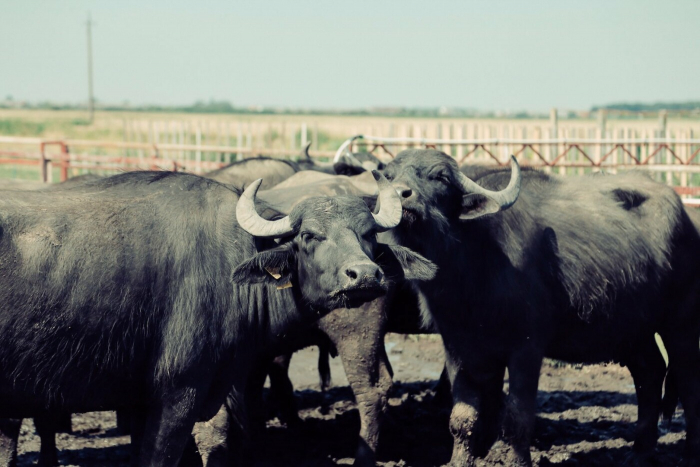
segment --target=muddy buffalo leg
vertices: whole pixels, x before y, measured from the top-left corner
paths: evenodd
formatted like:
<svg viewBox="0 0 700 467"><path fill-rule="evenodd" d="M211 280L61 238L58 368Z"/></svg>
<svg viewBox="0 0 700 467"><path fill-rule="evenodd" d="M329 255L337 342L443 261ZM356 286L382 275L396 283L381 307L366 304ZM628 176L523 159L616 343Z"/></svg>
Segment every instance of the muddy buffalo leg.
<svg viewBox="0 0 700 467"><path fill-rule="evenodd" d="M512 449L511 457L507 465L518 466L532 466L530 446L534 428L536 409L536 398L542 360L542 355L532 348L516 349L511 356L508 364L509 378L509 395L504 410L504 434Z"/></svg>
<svg viewBox="0 0 700 467"><path fill-rule="evenodd" d="M634 445L635 465L650 465L652 456L657 443L658 433L658 421L661 404L663 382L666 370L665 362L657 346L653 336L649 336L649 338L635 346L634 354L625 362L631 373L634 381L638 404L638 420L636 426L635 440Z"/></svg>
<svg viewBox="0 0 700 467"><path fill-rule="evenodd" d="M15 467L17 462L17 446L22 419L0 419L0 467Z"/></svg>
<svg viewBox="0 0 700 467"><path fill-rule="evenodd" d="M502 419L501 414L504 403L504 396L503 389L505 370L504 366L493 374L488 376L484 380L479 386L479 394L480 403L478 416L472 438L471 448L474 455L478 458L486 456L500 434L501 423Z"/></svg>
<svg viewBox="0 0 700 467"><path fill-rule="evenodd" d="M476 457L470 446L471 438L476 425L480 401L479 392L464 370L454 365L449 363L451 359L448 353L447 358L447 368L451 386L453 403L449 423L450 431L453 437L453 450L449 466L453 467L474 466Z"/></svg>

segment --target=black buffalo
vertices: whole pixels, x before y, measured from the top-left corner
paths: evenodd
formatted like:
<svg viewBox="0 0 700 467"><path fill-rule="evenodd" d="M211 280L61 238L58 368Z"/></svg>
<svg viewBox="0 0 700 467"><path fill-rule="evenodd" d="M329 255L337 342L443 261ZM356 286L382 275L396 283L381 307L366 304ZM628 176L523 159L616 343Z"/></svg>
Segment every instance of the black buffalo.
<svg viewBox="0 0 700 467"><path fill-rule="evenodd" d="M204 174L203 177L215 180L221 183L230 184L239 188L243 189L251 183L259 178L263 179L262 189L268 189L285 180L301 170L298 164L292 161L263 157L258 157L232 163L219 169Z"/></svg>
<svg viewBox="0 0 700 467"><path fill-rule="evenodd" d="M253 358L291 329L307 324L338 306L356 306L385 292L387 281L377 263L388 262L411 277L429 278L434 270L431 264L408 250L377 244L374 232L396 225L395 204L386 187L382 190L386 208L373 215L362 201L353 197L325 198L301 202L288 217L275 221L262 220L255 212L254 197L260 183L255 183L241 196L229 187L194 175L150 172L124 174L53 193L4 193L0 202L0 334L4 343L0 350L0 417L27 417L45 413L112 409L124 407L136 408L133 461L140 465L176 465L195 421L214 416L235 381L244 381ZM286 244L257 254L255 236L292 238Z"/></svg>
<svg viewBox="0 0 700 467"><path fill-rule="evenodd" d="M272 389L281 407L285 421L293 423L298 420L292 386L286 373L291 352L312 345L319 345L327 356L327 351L337 352L342 360L360 411L360 437L355 465L374 465L375 456L382 414L386 406L387 393L391 385L391 371L383 344L383 338L386 331L404 332L408 329L420 331L420 316L414 301L406 300L403 292L411 292L404 281L398 279L391 282L387 296L392 295L390 301L380 297L357 308L342 307L333 311L311 327L289 333L266 355L262 355L259 364L254 367L246 389L246 398L249 411L248 415L253 432L259 435L264 426L262 403L262 389L268 372ZM309 171L302 171L271 190L260 191L258 196L277 211L290 212L299 202L320 195L335 197L349 195L363 197L370 206L376 203L376 184L370 173L353 177L335 176ZM225 465L230 451L238 449L234 439L226 440L231 423L222 412L221 419L212 420L198 436L198 446L207 458L208 465ZM328 383L329 373L324 370L323 375Z"/></svg>
<svg viewBox="0 0 700 467"><path fill-rule="evenodd" d="M260 157L235 162L214 171L206 173L202 176L224 183L231 184L242 189L246 187L256 179L263 178L263 184L260 189L267 190L286 180L299 171L313 171L325 173L351 176L360 174L367 171L384 169L384 163L371 153L352 153L345 151L340 153L337 161L332 165L321 164L313 160L309 154L310 143L302 150L298 161Z"/></svg>
<svg viewBox="0 0 700 467"><path fill-rule="evenodd" d="M502 417L505 437L513 447L512 465L531 465L530 447L535 415L535 400L542 357L578 362L620 361L628 366L635 381L639 408L633 459L640 464L648 463L655 447L665 365L653 336L658 332L665 342L687 420L686 459L695 465L700 459L699 409L700 385L699 319L700 267L700 239L674 191L639 174L562 178L536 173L522 179L516 162L510 177L504 172L484 175L478 184L461 174L453 158L434 150L406 150L386 166L385 174L402 197L404 220L391 234L398 243L416 250L439 266L436 279L418 287L426 311L443 337L453 395L450 429L455 439L451 466L473 465L476 457L484 455L497 437ZM505 369L509 372L510 392L506 404L501 397Z"/></svg>

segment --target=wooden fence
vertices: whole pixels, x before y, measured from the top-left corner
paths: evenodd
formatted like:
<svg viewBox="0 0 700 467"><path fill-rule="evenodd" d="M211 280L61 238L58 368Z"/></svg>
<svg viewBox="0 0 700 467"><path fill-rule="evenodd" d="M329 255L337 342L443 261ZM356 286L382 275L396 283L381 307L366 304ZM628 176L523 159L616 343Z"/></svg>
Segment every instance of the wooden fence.
<svg viewBox="0 0 700 467"><path fill-rule="evenodd" d="M32 167L36 177L46 181L90 171L105 173L128 170L182 170L198 173L209 171L236 160L259 155L294 158L308 141L312 144L311 155L329 161L337 149L349 135L364 133L366 138L355 141L355 150L371 150L381 158L390 158L403 148L419 146L437 148L455 157L458 161L489 164L505 163L510 154L515 154L523 164L541 167L546 171L564 174L577 174L598 170L615 171L619 169L640 168L651 171L657 180L675 186L683 196L700 196L700 122L692 120L669 121L663 112L656 119L607 121L604 113L596 120L560 119L554 110L549 119L531 120L463 119L404 119L345 117L273 116L266 120L237 116L210 117L206 120L121 120L123 141L69 140L51 140L36 138L0 137L0 167Z"/></svg>
<svg viewBox="0 0 700 467"><path fill-rule="evenodd" d="M178 119L125 119L111 122L111 128L121 127L120 133L123 142L136 143L223 146L296 152L308 142L317 150L334 150L350 135L361 134L384 138L397 138L474 140L497 139L650 139L654 138L689 139L700 137L700 120L684 119L669 120L663 112L655 118L608 120L605 113L600 113L596 119L560 119L554 108L549 119L423 118L411 118L287 115L245 116L238 115L182 116Z"/></svg>

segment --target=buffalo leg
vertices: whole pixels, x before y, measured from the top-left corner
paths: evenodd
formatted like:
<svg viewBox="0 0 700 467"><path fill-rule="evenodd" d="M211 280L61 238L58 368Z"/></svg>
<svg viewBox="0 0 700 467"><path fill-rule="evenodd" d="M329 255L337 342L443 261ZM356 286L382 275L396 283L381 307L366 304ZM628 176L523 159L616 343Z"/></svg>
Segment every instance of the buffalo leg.
<svg viewBox="0 0 700 467"><path fill-rule="evenodd" d="M658 421L661 405L662 389L666 368L664 360L652 336L648 340L635 347L635 352L626 363L633 377L638 401L638 418L634 446L634 452L636 465L645 465L650 463L658 438Z"/></svg>
<svg viewBox="0 0 700 467"><path fill-rule="evenodd" d="M485 456L498 437L503 406L503 386L505 367L495 363L485 366L489 370L475 375L471 375L457 364L446 346L446 363L442 378L445 377L451 385L453 407L450 417L450 431L454 439L452 456L449 466L474 466L477 458Z"/></svg>
<svg viewBox="0 0 700 467"><path fill-rule="evenodd" d="M512 458L507 465L520 466L532 466L530 446L534 428L537 390L542 360L542 356L530 348L515 351L511 357L508 365L510 386L508 398L504 411L504 434L506 439L512 447Z"/></svg>
<svg viewBox="0 0 700 467"><path fill-rule="evenodd" d="M148 409L144 407L130 409L130 426L129 430L131 439L131 464L135 467L139 465L139 460L145 427Z"/></svg>
<svg viewBox="0 0 700 467"><path fill-rule="evenodd" d="M267 358L258 360L258 364L254 365L250 372L245 386L246 390L245 395L245 406L247 422L247 427L252 447L251 451L256 451L255 446L262 443L266 427L266 415L264 407L263 394L264 384L268 374L268 370L273 366L270 359Z"/></svg>
<svg viewBox="0 0 700 467"><path fill-rule="evenodd" d="M504 381L505 368L504 366L491 377L484 380L479 386L479 408L478 415L472 438L471 446L472 451L477 458L486 456L499 435L501 426L501 414L504 403L503 385Z"/></svg>
<svg viewBox="0 0 700 467"><path fill-rule="evenodd" d="M297 408L293 385L289 377L288 372L292 354L287 354L276 357L269 366L269 371L271 398L270 399L279 405L280 418L286 425L298 425L300 421Z"/></svg>
<svg viewBox="0 0 700 467"><path fill-rule="evenodd" d="M20 429L22 423L22 419L0 419L0 467L15 467L17 462L17 447Z"/></svg>
<svg viewBox="0 0 700 467"><path fill-rule="evenodd" d="M123 408L116 411L116 426L117 433L121 435L125 435L130 434L131 422L130 413L128 409Z"/></svg>
<svg viewBox="0 0 700 467"><path fill-rule="evenodd" d="M435 392L434 401L437 405L446 406L451 403L451 396L450 381L447 373L447 369L445 366L442 371L438 381L433 389Z"/></svg>
<svg viewBox="0 0 700 467"><path fill-rule="evenodd" d="M172 390L162 401L155 401L149 408L139 454L140 465L157 466L177 466L190 436L195 422L197 411L201 402L195 390L188 388L183 388L178 390Z"/></svg>
<svg viewBox="0 0 700 467"><path fill-rule="evenodd" d="M320 381L321 391L325 393L330 388L331 384L331 374L330 369L329 358L331 353L330 346L330 342L326 342L319 344L319 351L318 368Z"/></svg>
<svg viewBox="0 0 700 467"><path fill-rule="evenodd" d="M479 413L480 393L464 370L451 363L451 359L448 352L447 359L447 372L451 385L453 403L449 423L450 431L453 437L453 450L449 467L471 467L475 465L476 458L471 445L471 438L476 426Z"/></svg>
<svg viewBox="0 0 700 467"><path fill-rule="evenodd" d="M34 417L34 421L37 433L40 438L40 452L38 466L46 467L58 465L57 450L55 438L61 415L57 414L46 413L42 415Z"/></svg>
<svg viewBox="0 0 700 467"><path fill-rule="evenodd" d="M673 418L679 399L678 392L672 368L670 366L666 376L664 391L664 395L662 401L662 418L667 428L670 429Z"/></svg>
<svg viewBox="0 0 700 467"><path fill-rule="evenodd" d="M698 349L698 339L696 335L688 337L675 335L663 335L664 343L668 352L669 362L673 369L672 373L684 411L686 422L686 429L685 462L689 465L700 465L700 353Z"/></svg>

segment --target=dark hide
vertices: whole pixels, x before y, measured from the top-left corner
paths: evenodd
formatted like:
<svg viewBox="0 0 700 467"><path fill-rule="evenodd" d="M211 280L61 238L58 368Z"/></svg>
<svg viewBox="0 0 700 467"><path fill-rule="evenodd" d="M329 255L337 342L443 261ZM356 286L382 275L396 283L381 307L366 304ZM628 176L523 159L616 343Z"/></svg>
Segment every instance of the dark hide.
<svg viewBox="0 0 700 467"><path fill-rule="evenodd" d="M279 291L272 277L257 286L236 267L252 257L258 266L255 238L240 229L234 217L238 192L216 182L192 175L148 172L124 174L56 192L5 192L0 199L0 301L0 336L5 344L0 349L0 417L28 417L38 413L100 410L130 407L141 410L143 423L134 441L142 465L176 465L196 419L213 417L237 377L244 381L251 362L293 328L306 325L342 303L356 303L379 296L387 286L361 283L359 291L345 286L343 277L330 274L346 269L341 264L364 257L369 264L378 247L372 234L371 214L360 199L325 201L321 209L310 200L291 214L301 232L293 241L290 278L295 286ZM342 250L327 253L332 247L321 238L309 239L303 233L307 228L344 241ZM352 217L330 210L345 209Z"/></svg>
<svg viewBox="0 0 700 467"><path fill-rule="evenodd" d="M45 190L52 190L69 188L73 186L97 180L103 177L93 174L85 174L76 177L72 177L65 181L60 183L44 183L40 181L12 179L0 179L0 190L22 191Z"/></svg>
<svg viewBox="0 0 700 467"><path fill-rule="evenodd" d="M341 154L340 159L331 165L320 164L312 159L308 152L311 144L309 142L302 151L301 155L297 163L302 170L309 170L316 171L328 174L333 174L349 176L353 176L374 170L382 170L386 165L372 153L364 152L352 153L352 157L349 157L345 154Z"/></svg>
<svg viewBox="0 0 700 467"><path fill-rule="evenodd" d="M328 196L351 195L364 198L367 202L373 204L377 194L377 186L370 172L353 177L329 175L312 171L301 171L280 184L269 190L259 191L259 197L277 210L284 213L290 212L294 206L303 200L319 196Z"/></svg>
<svg viewBox="0 0 700 467"><path fill-rule="evenodd" d="M352 153L352 159L343 154L334 164L333 167L335 171L338 175L345 175L349 176L358 175L365 171L378 170L382 170L385 168L385 164L373 154L366 152L358 152L356 153ZM358 161L360 165L357 164Z"/></svg>
<svg viewBox="0 0 700 467"><path fill-rule="evenodd" d="M260 178L264 179L260 189L266 190L285 180L300 170L300 167L294 162L288 160L259 157L232 163L226 166L211 172L205 174L202 176L219 182L232 185L240 189L244 189L252 182Z"/></svg>
<svg viewBox="0 0 700 467"><path fill-rule="evenodd" d="M662 409L662 417L669 427L672 421L674 413L678 404L679 397L678 390L673 373L673 369L671 366L666 377ZM700 235L700 208L685 206L685 209L688 216Z"/></svg>
<svg viewBox="0 0 700 467"><path fill-rule="evenodd" d="M403 196L404 222L391 232L398 243L420 252L438 265L437 287L419 285L426 309L444 338L454 402L450 425L455 441L451 465L469 465L487 452L497 435L504 370L509 369L510 398L502 414L505 438L513 445L512 465L530 465L529 447L534 423L535 398L542 356L577 362L621 361L630 368L637 388L639 417L634 451L638 462L647 462L656 444L656 426L665 366L653 338L657 331L666 343L672 367L677 363L680 390L688 421L687 457L696 461L700 450L700 428L697 415L700 392L699 318L698 309L700 239L674 191L639 174L561 178L525 170L519 199L509 210L481 217L475 216L481 202L463 191L457 177L458 168L453 158L434 150L407 150L390 163L384 172ZM502 189L508 183L509 171L484 174L477 183L492 190ZM477 217L466 222L459 218Z"/></svg>

